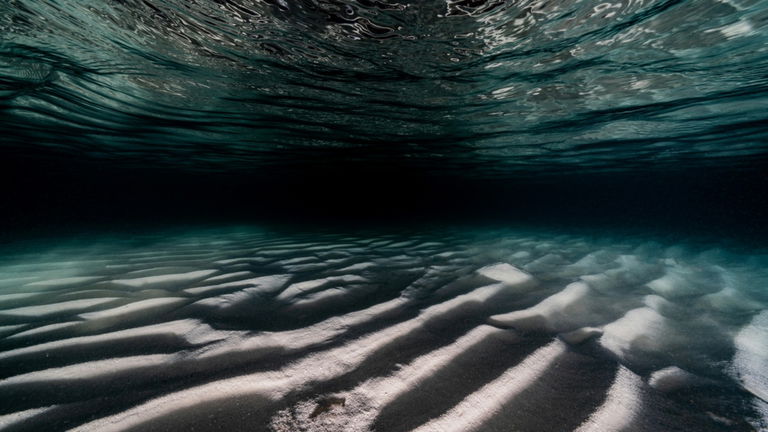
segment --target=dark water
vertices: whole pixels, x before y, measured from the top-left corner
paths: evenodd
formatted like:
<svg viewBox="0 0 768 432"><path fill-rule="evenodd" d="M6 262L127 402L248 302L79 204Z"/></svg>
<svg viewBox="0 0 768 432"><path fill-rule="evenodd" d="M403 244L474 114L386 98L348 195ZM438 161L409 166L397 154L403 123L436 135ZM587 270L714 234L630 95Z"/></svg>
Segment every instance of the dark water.
<svg viewBox="0 0 768 432"><path fill-rule="evenodd" d="M655 1L429 1L408 3L397 1L31 1L9 0L0 5L0 132L10 211L3 216L21 223L58 216L72 220L197 217L201 219L222 215L279 219L400 219L477 218L562 220L654 222L656 226L720 225L749 237L764 230L767 153L768 60L765 4L759 0Z"/></svg>
<svg viewBox="0 0 768 432"><path fill-rule="evenodd" d="M261 431L743 431L768 430L768 198L768 4L762 0L505 0L2 0L0 8L0 430Z"/></svg>

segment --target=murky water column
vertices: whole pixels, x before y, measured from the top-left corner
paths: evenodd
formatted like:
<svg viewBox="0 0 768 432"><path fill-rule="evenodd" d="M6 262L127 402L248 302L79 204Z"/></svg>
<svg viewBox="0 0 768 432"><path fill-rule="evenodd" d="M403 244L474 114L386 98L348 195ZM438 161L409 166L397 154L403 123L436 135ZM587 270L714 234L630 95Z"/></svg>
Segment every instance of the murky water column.
<svg viewBox="0 0 768 432"><path fill-rule="evenodd" d="M0 270L0 356L1 429L10 431L59 430L94 431L128 430L401 431L559 431L762 430L768 420L768 311L766 255L707 245L666 244L641 237L595 239L555 233L486 230L368 234L278 232L246 227L238 229L189 231L132 237L103 236L29 245L22 251L6 250Z"/></svg>

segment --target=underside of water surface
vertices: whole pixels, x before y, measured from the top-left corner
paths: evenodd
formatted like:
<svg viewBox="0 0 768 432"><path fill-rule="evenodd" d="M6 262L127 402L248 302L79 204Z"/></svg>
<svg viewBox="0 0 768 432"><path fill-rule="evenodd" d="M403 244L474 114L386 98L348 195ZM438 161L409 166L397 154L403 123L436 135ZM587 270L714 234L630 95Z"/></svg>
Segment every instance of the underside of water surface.
<svg viewBox="0 0 768 432"><path fill-rule="evenodd" d="M1 0L0 5L0 431L565 432L768 431L768 2L759 0Z"/></svg>

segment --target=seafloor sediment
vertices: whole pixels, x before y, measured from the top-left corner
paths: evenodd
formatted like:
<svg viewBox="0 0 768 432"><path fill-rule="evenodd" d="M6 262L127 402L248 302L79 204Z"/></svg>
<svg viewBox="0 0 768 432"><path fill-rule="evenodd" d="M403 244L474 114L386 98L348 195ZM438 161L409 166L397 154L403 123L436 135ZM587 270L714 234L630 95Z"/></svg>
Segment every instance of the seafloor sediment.
<svg viewBox="0 0 768 432"><path fill-rule="evenodd" d="M74 242L40 242L5 251L0 272L0 429L10 431L192 431L246 430L283 431L738 431L765 430L768 426L768 255L709 245L664 244L638 236L603 238L493 230L386 234L283 233L247 228L132 237L94 237Z"/></svg>

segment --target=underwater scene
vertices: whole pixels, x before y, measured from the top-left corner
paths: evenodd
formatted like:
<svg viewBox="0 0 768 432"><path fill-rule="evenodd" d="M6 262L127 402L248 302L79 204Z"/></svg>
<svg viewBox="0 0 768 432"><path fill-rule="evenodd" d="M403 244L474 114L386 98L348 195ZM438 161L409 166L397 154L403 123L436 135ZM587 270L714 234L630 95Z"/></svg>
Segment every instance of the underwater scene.
<svg viewBox="0 0 768 432"><path fill-rule="evenodd" d="M768 431L768 1L755 0L1 0L0 17L0 431L565 432Z"/></svg>

